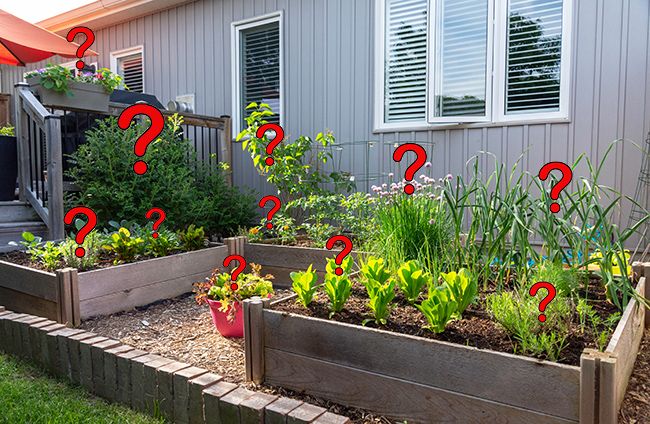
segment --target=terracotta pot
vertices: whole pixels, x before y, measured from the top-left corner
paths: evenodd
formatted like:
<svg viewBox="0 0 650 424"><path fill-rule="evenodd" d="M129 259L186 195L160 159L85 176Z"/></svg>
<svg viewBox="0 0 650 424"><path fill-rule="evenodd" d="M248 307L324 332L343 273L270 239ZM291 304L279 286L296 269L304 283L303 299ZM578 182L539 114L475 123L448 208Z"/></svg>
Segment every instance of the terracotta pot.
<svg viewBox="0 0 650 424"><path fill-rule="evenodd" d="M225 337L242 338L244 335L244 331L243 308L239 302L232 303L234 304L228 308L227 312L223 312L219 309L221 306L221 302L208 299L208 304L209 304L213 322L220 334ZM227 316L233 306L235 309L235 317L233 321L229 321Z"/></svg>
<svg viewBox="0 0 650 424"><path fill-rule="evenodd" d="M70 90L70 94L66 94L47 89L41 85L38 77L33 77L26 80L32 89L36 91L42 105L75 109L86 111L107 112L109 109L109 100L110 96L101 85L71 81L68 84Z"/></svg>

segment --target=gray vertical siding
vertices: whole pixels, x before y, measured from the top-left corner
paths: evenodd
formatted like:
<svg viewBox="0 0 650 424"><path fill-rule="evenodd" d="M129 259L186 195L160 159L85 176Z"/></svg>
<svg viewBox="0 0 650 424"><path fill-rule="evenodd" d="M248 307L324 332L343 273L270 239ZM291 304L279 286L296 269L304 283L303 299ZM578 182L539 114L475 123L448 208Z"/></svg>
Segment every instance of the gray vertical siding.
<svg viewBox="0 0 650 424"><path fill-rule="evenodd" d="M164 103L179 94L195 93L197 112L210 115L231 114L231 60L230 43L232 22L280 10L284 11L285 80L285 133L291 137L331 129L341 142L373 140L379 142L367 151L365 146L347 147L341 158L341 168L349 170L361 178L368 172L373 175L384 175L391 171L404 172L391 161L391 147L393 142L416 141L426 144L436 175L467 174L465 162L478 151L487 149L510 166L523 154L522 166L534 175L545 162L556 160L570 163L583 152L598 164L610 142L618 138L641 144L650 127L650 39L650 2L646 0L576 0L574 10L572 62L571 117L570 122L521 125L447 128L438 130L393 132L376 134L372 132L374 19L375 1L368 0L202 0L98 30L94 50L100 52L99 65L109 67L109 52L137 45L145 45L145 91L155 94ZM633 196L642 157L630 143L617 145L603 173L603 182ZM235 182L268 194L269 188L253 169L250 159L235 146L234 164ZM5 92L19 79L25 69L2 67L2 87ZM485 156L480 163L485 172L493 167ZM627 223L628 207L620 212L621 223ZM584 166L575 174L585 173Z"/></svg>

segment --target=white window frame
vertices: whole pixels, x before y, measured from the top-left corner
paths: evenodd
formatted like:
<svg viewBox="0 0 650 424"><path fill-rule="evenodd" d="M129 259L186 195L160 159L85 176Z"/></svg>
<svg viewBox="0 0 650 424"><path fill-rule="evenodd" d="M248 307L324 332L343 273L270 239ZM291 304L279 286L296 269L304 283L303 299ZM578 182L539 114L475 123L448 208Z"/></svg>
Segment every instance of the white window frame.
<svg viewBox="0 0 650 424"><path fill-rule="evenodd" d="M280 93L279 106L279 111L273 111L280 115L280 126L284 126L285 96L284 63L284 47L283 10L231 23L231 79L232 101L232 137L235 138L242 130L241 126L242 112L244 105L241 104L241 53L240 44L242 31L251 28L277 22L279 27L279 89Z"/></svg>
<svg viewBox="0 0 650 424"><path fill-rule="evenodd" d="M139 45L124 49L110 52L110 71L116 74L118 73L118 59L135 54L140 53L142 57L142 63L143 85L143 93L146 93L145 60L144 47L143 45Z"/></svg>
<svg viewBox="0 0 650 424"><path fill-rule="evenodd" d="M433 117L435 111L431 102L436 76L431 75L431 64L434 63L435 53L431 47L436 43L435 30L435 0L428 0L427 74L426 83L426 120L401 122L385 122L384 112L385 90L385 40L386 0L379 0L375 12L374 113L373 122L374 132L386 132L404 130L410 131L464 127L484 127L547 122L570 122L570 100L572 83L571 62L573 31L573 0L563 0L561 60L560 65L560 111L510 114L505 114L506 56L508 0L489 0L488 24L486 111L485 117L468 116L464 117Z"/></svg>

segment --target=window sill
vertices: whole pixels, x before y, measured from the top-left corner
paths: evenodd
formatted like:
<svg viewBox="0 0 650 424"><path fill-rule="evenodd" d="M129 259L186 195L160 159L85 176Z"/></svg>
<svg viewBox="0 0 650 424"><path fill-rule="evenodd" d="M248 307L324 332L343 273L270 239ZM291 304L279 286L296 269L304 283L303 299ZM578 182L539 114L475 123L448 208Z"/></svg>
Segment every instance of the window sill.
<svg viewBox="0 0 650 424"><path fill-rule="evenodd" d="M568 124L572 120L568 118L545 118L541 117L539 118L530 118L514 119L497 122L452 123L444 123L434 124L415 122L410 125L407 123L400 123L396 125L390 124L384 124L374 128L372 133L385 133L419 131L444 130L465 129L494 128L516 126L550 124L556 124L561 123Z"/></svg>

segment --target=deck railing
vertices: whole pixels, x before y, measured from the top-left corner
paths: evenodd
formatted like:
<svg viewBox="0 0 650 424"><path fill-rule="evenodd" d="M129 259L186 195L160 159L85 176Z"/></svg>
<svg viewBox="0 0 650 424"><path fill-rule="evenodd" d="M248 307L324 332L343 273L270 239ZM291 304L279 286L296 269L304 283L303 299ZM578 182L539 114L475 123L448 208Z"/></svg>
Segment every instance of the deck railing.
<svg viewBox="0 0 650 424"><path fill-rule="evenodd" d="M60 239L64 237L64 191L74 189L72 185L64 183L64 172L72 165L67 162L67 156L85 141L84 131L97 120L112 116L117 117L128 105L111 103L108 112L100 113L83 110L41 104L25 83L17 83L15 96L16 134L18 142L19 190L20 199L29 202L48 227L50 239ZM232 166L231 135L231 119L227 116L215 117L193 114L179 113L183 118L183 135L192 143L199 161L214 167L219 162L225 162ZM225 181L232 185L232 174L229 170ZM162 110L164 117L172 116L173 112Z"/></svg>

